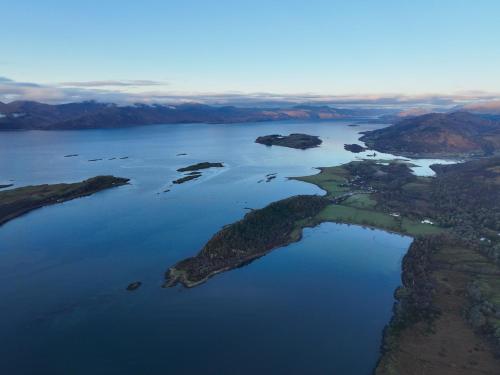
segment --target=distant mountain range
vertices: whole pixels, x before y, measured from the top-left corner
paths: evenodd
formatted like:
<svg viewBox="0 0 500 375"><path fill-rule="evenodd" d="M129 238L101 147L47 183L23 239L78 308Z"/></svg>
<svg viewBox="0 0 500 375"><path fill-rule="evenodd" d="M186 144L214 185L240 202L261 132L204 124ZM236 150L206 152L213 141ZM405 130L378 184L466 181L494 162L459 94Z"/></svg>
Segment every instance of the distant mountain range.
<svg viewBox="0 0 500 375"><path fill-rule="evenodd" d="M366 132L360 139L370 148L383 152L411 157L443 157L484 156L500 152L500 122L494 119L467 112L454 112L452 113L432 113L404 119L391 126L373 131Z"/></svg>
<svg viewBox="0 0 500 375"><path fill-rule="evenodd" d="M29 101L16 101L7 104L0 102L0 130L34 130L116 128L144 125L179 123L235 123L299 119L314 120L348 118L363 116L371 116L380 114L380 110L360 109L339 109L326 106L317 106L301 105L288 108L244 108L229 106L222 107L199 104L163 105L146 105L140 104L125 106L90 101L86 102L52 105Z"/></svg>

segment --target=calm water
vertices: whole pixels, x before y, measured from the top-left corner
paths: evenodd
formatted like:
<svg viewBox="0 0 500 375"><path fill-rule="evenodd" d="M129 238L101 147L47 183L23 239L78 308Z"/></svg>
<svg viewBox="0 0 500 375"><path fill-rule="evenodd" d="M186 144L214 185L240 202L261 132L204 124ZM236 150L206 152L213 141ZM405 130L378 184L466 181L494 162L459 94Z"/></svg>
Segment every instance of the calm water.
<svg viewBox="0 0 500 375"><path fill-rule="evenodd" d="M317 187L285 178L314 173L313 167L335 165L354 159L356 155L343 150L343 144L356 142L359 131L376 128L376 124L350 128L344 121L313 123L297 122L230 125L163 125L122 130L54 132L0 132L0 183L12 181L18 186L43 183L70 182L105 173L131 178L131 184L58 205L42 208L10 222L0 228L0 374L216 374L369 374L377 359L382 329L390 318L394 291L400 280L400 261L412 239L379 231L329 223L305 231L303 241L275 251L245 267L218 276L196 289L161 289L164 270L181 259L196 253L219 228L242 217L248 207L257 208L290 195L322 193ZM254 144L258 134L305 132L323 137L322 147L305 151ZM170 182L180 176L175 169L200 161L225 162L226 168L208 171L198 180L170 188ZM134 293L124 291L129 282L140 280L144 285ZM428 175L430 161L423 161L416 171ZM267 173L278 173L275 181L258 183ZM73 158L63 158L67 154L80 154ZM104 161L88 162L99 157ZM122 160L109 158L129 156Z"/></svg>

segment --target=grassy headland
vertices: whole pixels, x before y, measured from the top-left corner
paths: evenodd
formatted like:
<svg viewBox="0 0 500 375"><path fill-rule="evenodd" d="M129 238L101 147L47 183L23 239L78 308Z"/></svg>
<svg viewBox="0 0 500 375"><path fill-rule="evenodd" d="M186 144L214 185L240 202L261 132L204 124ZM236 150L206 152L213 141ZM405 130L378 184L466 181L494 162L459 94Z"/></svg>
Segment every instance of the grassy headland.
<svg viewBox="0 0 500 375"><path fill-rule="evenodd" d="M128 183L129 179L110 176L98 176L77 183L61 184L27 186L0 192L0 226L6 222L35 209L45 206L63 202L77 198L90 195L102 190L123 185Z"/></svg>
<svg viewBox="0 0 500 375"><path fill-rule="evenodd" d="M328 196L336 203L328 206L319 213L315 219L319 222L330 221L374 227L398 233L414 236L442 233L444 229L437 225L421 222L425 220L434 221L429 218L434 214L426 210L409 210L407 206L411 202L412 207L419 203L416 198L415 186L420 187L419 195L425 195L432 179L413 176L407 165L396 162L383 164L373 161L359 161L335 167L320 168L320 173L312 176L300 177L294 179L314 184L326 191Z"/></svg>
<svg viewBox="0 0 500 375"><path fill-rule="evenodd" d="M238 267L254 259L264 255L273 249L300 239L301 227L331 202L327 198L318 196L296 196L270 204L263 209L250 211L242 220L227 226L213 236L196 256L183 260L167 271L166 276L166 286L172 286L180 283L187 287L192 287L204 282L210 277L221 272Z"/></svg>

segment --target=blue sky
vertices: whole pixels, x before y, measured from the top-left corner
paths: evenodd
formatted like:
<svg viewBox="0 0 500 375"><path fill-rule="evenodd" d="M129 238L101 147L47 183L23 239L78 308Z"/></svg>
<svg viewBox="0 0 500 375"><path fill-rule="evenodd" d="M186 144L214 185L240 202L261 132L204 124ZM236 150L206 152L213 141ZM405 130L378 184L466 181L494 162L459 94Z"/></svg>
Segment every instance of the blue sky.
<svg viewBox="0 0 500 375"><path fill-rule="evenodd" d="M118 92L220 93L224 92L338 95L362 95L388 93L412 95L434 93L451 94L475 91L498 92L500 87L500 0L450 0L304 1L231 1L227 0L131 1L124 0L50 1L0 0L2 10L0 60L0 76L16 82L31 82L52 87L77 87L81 90L96 89L114 90Z"/></svg>

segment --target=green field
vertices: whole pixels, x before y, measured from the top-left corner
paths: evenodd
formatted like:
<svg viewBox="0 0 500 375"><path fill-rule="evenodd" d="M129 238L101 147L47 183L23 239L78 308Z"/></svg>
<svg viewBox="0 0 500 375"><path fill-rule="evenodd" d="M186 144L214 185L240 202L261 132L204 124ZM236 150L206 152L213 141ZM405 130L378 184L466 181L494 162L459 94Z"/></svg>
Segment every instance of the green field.
<svg viewBox="0 0 500 375"><path fill-rule="evenodd" d="M344 168L339 166L333 167L320 168L321 172L318 174L302 177L295 177L291 179L302 181L313 184L327 191L327 195L334 196L348 192L350 188L340 185L345 185L347 181L349 174Z"/></svg>
<svg viewBox="0 0 500 375"><path fill-rule="evenodd" d="M322 210L316 217L316 221L321 222L328 221L367 226L404 234L415 236L442 233L443 229L433 225L427 224L423 224L419 222L405 218L400 218L394 217L388 214L372 210L341 204L342 205L331 205ZM356 204L360 201L355 200ZM356 196L351 197L355 198Z"/></svg>
<svg viewBox="0 0 500 375"><path fill-rule="evenodd" d="M441 233L443 229L431 224L423 224L419 221L413 220L403 217L396 217L392 216L387 213L377 209L377 201L374 195L367 192L359 192L347 198L340 204L328 206L318 215L314 219L315 222L329 221L361 225L373 227L414 236ZM295 178L294 179L314 184L327 191L327 196L332 197L339 196L352 190L347 185L350 175L349 171L341 166L334 167L320 168L320 173L315 175ZM424 193L428 187L428 181L426 178L418 179L414 182L406 184L403 188L412 195L419 195Z"/></svg>
<svg viewBox="0 0 500 375"><path fill-rule="evenodd" d="M369 194L359 193L361 194L356 194L352 196L351 196L343 202L343 205L363 209L374 209L377 203L375 199Z"/></svg>

